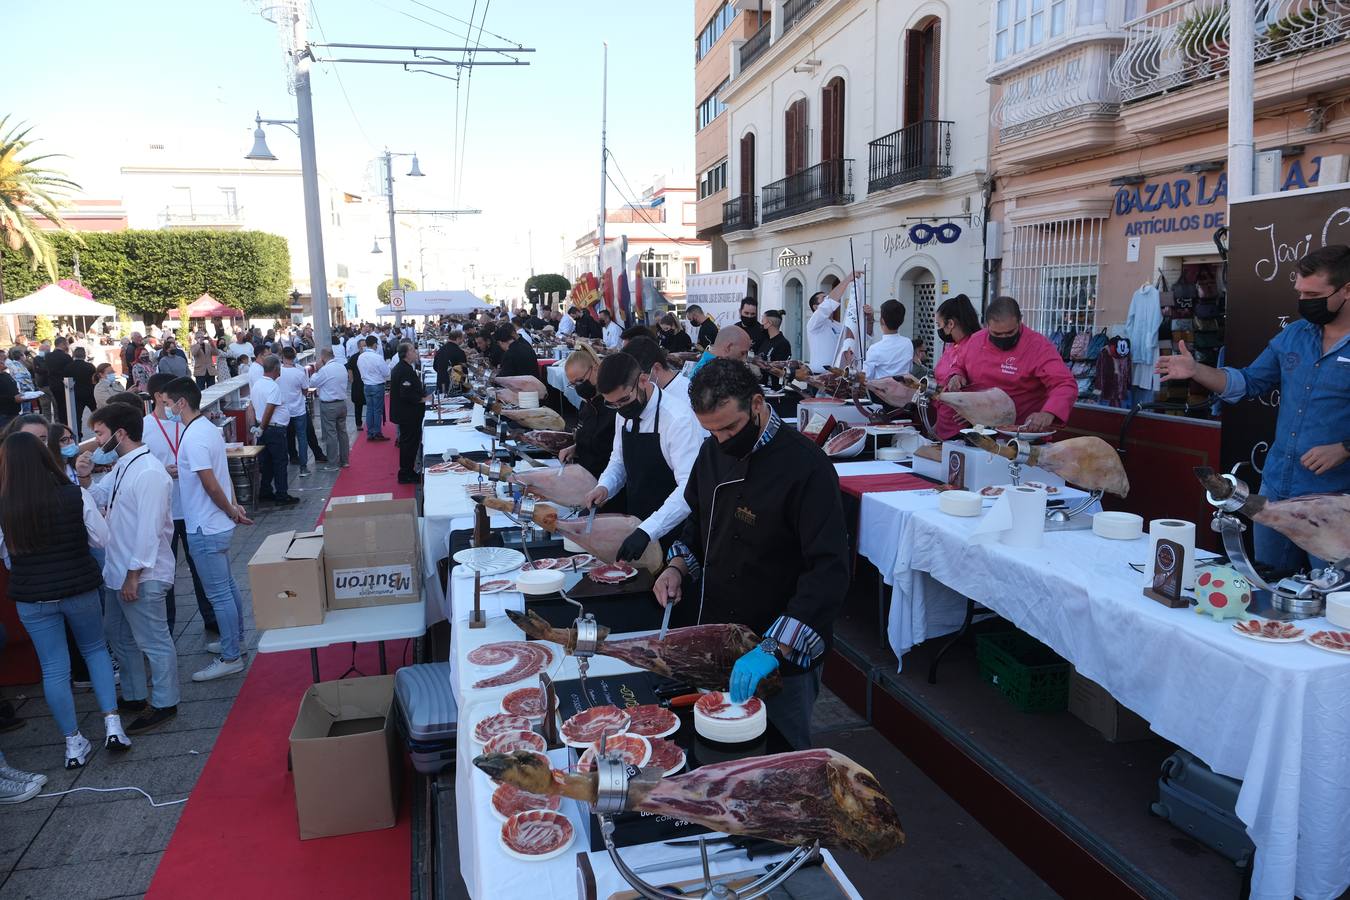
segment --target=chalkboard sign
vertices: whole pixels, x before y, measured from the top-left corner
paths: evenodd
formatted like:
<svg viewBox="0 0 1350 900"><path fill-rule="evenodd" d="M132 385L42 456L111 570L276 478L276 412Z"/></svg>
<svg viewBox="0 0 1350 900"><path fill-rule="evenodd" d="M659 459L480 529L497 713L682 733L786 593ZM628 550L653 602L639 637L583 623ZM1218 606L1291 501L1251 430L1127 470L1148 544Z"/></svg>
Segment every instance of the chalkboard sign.
<svg viewBox="0 0 1350 900"><path fill-rule="evenodd" d="M1350 185L1341 184L1229 202L1230 240L1225 348L1225 365L1244 366L1252 363L1281 328L1297 319L1297 297L1293 288L1297 261L1308 253L1327 245L1350 244ZM1279 391L1224 408L1222 420L1222 461L1226 469L1242 461L1262 466L1274 433ZM1260 483L1255 470L1245 466L1240 474L1255 489Z"/></svg>

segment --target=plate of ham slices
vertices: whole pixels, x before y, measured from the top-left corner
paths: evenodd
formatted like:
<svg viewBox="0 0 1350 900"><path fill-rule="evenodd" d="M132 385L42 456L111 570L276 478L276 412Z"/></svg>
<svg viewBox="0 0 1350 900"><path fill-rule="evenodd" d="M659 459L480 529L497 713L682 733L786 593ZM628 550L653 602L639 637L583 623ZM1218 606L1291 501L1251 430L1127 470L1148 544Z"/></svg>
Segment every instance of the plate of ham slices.
<svg viewBox="0 0 1350 900"><path fill-rule="evenodd" d="M554 858L565 852L572 844L575 834L571 822L559 812L546 809L530 809L510 816L502 825L500 839L503 850L509 855L523 861L536 862Z"/></svg>

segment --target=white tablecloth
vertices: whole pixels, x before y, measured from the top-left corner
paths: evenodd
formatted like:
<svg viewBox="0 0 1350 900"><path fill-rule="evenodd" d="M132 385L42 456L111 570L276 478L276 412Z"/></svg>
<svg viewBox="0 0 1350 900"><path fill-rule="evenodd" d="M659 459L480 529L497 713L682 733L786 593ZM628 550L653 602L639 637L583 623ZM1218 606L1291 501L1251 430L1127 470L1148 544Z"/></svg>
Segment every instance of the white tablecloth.
<svg viewBox="0 0 1350 900"><path fill-rule="evenodd" d="M574 407L580 407L580 397L567 381L565 373L565 360L561 360L545 370L547 382L550 386L560 391L567 400Z"/></svg>
<svg viewBox="0 0 1350 900"><path fill-rule="evenodd" d="M522 633L504 617L503 608L523 610L523 596L513 591L484 596L481 602L489 621L485 629L469 629L467 622L472 607L473 577L461 567L451 581L453 620L451 653L453 693L459 707L456 778L456 796L461 872L470 896L476 900L501 900L572 897L576 894L575 853L589 846L586 831L589 810L567 799L561 808L573 824L576 836L570 849L555 859L527 864L507 855L499 843L501 823L492 810L490 800L495 784L471 762L482 749L472 738L472 729L483 717L500 711L500 700L511 690L537 682L534 678L503 687L475 690L471 685L506 666L482 668L467 663L467 652L487 642L524 639ZM624 860L632 866L697 855L696 848L670 848L658 843L621 849ZM604 851L589 854L601 899L628 887ZM779 857L757 858L752 864L739 856L711 863L713 874L727 874L763 865ZM697 864L647 874L657 884L686 880L702 873ZM559 646L548 644L555 652L556 665L550 674L556 681L577 678L575 659L563 656ZM595 675L631 671L631 667L607 657L594 657L589 670ZM862 900L828 852L825 861L854 899ZM567 750L550 753L557 768L568 765Z"/></svg>
<svg viewBox="0 0 1350 900"><path fill-rule="evenodd" d="M1350 775L1344 765L1350 745L1350 661L1304 644L1272 645L1241 638L1226 624L1186 609L1171 610L1142 596L1143 576L1129 568L1147 556L1147 541L1111 542L1086 531L1048 533L1041 549L1011 548L998 543L971 545L966 539L980 519L951 517L933 509L917 509L905 518L898 536L871 535L876 544L894 541L892 571L897 594L892 613L893 630L898 620L894 607L908 605L900 589L914 586L914 573L926 573L945 587L991 608L1068 659L1085 676L1103 685L1115 698L1147 720L1156 733L1196 754L1218 772L1244 780L1236 809L1257 847L1252 897L1333 899L1350 886ZM868 495L863 504L893 507L924 500L911 491L906 495ZM1323 618L1299 623L1309 632L1328 627ZM884 559L879 545L869 549Z"/></svg>

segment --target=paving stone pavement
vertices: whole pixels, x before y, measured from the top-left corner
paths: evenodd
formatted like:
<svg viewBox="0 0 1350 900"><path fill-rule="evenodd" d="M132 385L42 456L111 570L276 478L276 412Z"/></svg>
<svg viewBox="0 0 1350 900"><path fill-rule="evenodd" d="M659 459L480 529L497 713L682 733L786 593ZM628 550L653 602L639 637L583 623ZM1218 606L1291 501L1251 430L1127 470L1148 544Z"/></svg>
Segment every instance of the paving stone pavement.
<svg viewBox="0 0 1350 900"><path fill-rule="evenodd" d="M243 681L242 675L204 683L191 682L191 673L210 662L204 631L187 565L180 561L175 584L177 615L175 634L182 694L176 718L155 731L133 737L133 748L123 755L102 750L103 727L92 691L75 693L80 730L97 747L84 768L69 772L63 769L64 743L42 697L41 685L0 688L0 696L12 701L27 726L0 736L0 746L11 766L48 775L44 794L79 788L140 787L159 803L186 798L196 784ZM98 900L141 896L147 890L183 809L181 804L154 807L135 791L80 792L57 797L38 797L19 805L0 807L0 900ZM266 502L249 508L256 525L236 527L231 546L231 568L245 600L245 647L256 644L247 573L247 562L266 536L285 529L309 530L329 498L338 473L326 472L311 459L312 476L301 479L295 466L290 469L290 489L302 502L287 509ZM348 434L356 436L354 424L349 420Z"/></svg>

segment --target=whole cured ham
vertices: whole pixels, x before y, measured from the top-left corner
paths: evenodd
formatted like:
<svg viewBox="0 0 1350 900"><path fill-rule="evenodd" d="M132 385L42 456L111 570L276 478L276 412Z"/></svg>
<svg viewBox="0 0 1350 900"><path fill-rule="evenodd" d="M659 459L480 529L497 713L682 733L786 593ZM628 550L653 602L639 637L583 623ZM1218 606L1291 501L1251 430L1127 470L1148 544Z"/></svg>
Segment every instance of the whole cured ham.
<svg viewBox="0 0 1350 900"><path fill-rule="evenodd" d="M760 638L748 627L737 624L711 624L670 629L663 641L655 635L609 640L607 628L600 626L597 652L659 675L677 680L695 687L718 690L728 687L732 668L737 660L760 643ZM536 613L506 610L508 617L530 637L560 644L569 656L577 645L575 628L556 628ZM769 695L778 689L777 675L762 680L758 694Z"/></svg>
<svg viewBox="0 0 1350 900"><path fill-rule="evenodd" d="M492 379L494 383L518 394L522 392L535 392L540 400L547 398L547 386L537 378L526 375L521 376L496 376Z"/></svg>
<svg viewBox="0 0 1350 900"><path fill-rule="evenodd" d="M1016 411L1014 403L1007 393L998 388L976 391L942 392L936 398L950 407L960 416L973 425L982 425L994 427L1014 424L1016 419Z"/></svg>
<svg viewBox="0 0 1350 900"><path fill-rule="evenodd" d="M568 431L542 430L530 430L523 435L525 441L543 449L556 453L575 444L575 433Z"/></svg>
<svg viewBox="0 0 1350 900"><path fill-rule="evenodd" d="M563 430L566 426L564 419L554 410L544 407L528 409L501 409L497 412L526 430L545 430L558 431Z"/></svg>
<svg viewBox="0 0 1350 900"><path fill-rule="evenodd" d="M485 644L470 651L467 656L468 661L474 665L493 666L511 663L511 667L505 671L481 680L473 685L474 690L508 685L539 674L552 665L553 655L550 649L539 644L522 641L510 641Z"/></svg>
<svg viewBox="0 0 1350 900"><path fill-rule="evenodd" d="M1043 468L1060 476L1067 482L1089 491L1100 490L1123 497L1129 493L1129 481L1118 453L1106 441L1094 436L1082 436L1047 444L1032 446L1027 464ZM976 438L976 446L1011 460L1017 456L1015 447L999 444L984 435Z"/></svg>
<svg viewBox="0 0 1350 900"><path fill-rule="evenodd" d="M875 861L903 843L905 838L895 809L872 774L850 759L830 749L816 749L712 764L672 777L653 777L651 768L630 780L625 809L678 818L727 834L761 838L789 845L800 845L819 840L827 849L848 849ZM473 763L492 778L533 793L565 796L594 805L598 794L598 776L595 772L567 774L552 770L544 758L524 751L513 754L484 754Z"/></svg>
<svg viewBox="0 0 1350 900"><path fill-rule="evenodd" d="M563 535L604 562L612 563L617 560L618 551L623 542L642 522L636 517L617 514L597 514L589 532L586 518L564 519L559 516L556 508L544 504L535 506L533 522L551 533ZM663 558L659 543L652 541L636 563L639 568L645 569L655 575L663 567ZM515 510L512 502L494 497L474 498L489 508L510 512Z"/></svg>
<svg viewBox="0 0 1350 900"><path fill-rule="evenodd" d="M865 384L867 390L889 405L895 407L903 407L911 404L923 387L922 383L908 376L898 379L891 377L867 380Z"/></svg>
<svg viewBox="0 0 1350 900"><path fill-rule="evenodd" d="M1350 494L1312 494L1285 500L1273 501L1253 492L1238 511L1253 521L1278 531L1313 556L1334 563L1350 558ZM1216 500L1225 500L1233 493L1233 485L1208 467L1198 467L1193 470L1200 481Z"/></svg>
<svg viewBox="0 0 1350 900"><path fill-rule="evenodd" d="M580 465L570 464L559 467L550 467L514 472L510 480L521 485L533 495L545 500L569 507L582 507L587 496L597 485L597 478Z"/></svg>

